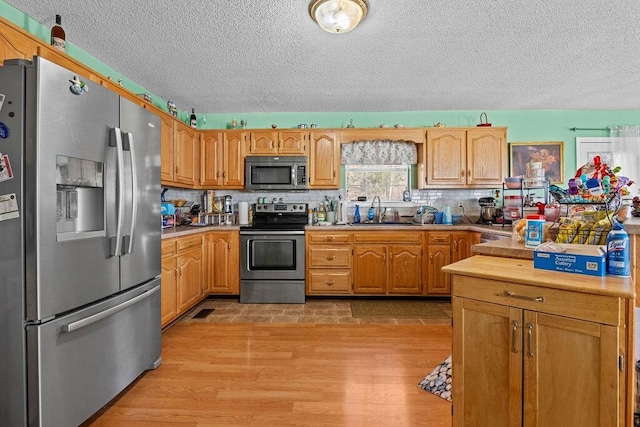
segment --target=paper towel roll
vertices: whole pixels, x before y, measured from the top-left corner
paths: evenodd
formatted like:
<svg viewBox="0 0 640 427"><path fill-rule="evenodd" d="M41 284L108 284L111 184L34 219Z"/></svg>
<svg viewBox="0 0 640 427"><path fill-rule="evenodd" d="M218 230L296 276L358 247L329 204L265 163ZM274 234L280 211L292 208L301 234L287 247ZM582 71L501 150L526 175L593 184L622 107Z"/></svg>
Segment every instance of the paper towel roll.
<svg viewBox="0 0 640 427"><path fill-rule="evenodd" d="M239 202L238 205L238 221L239 225L248 225L248 202Z"/></svg>

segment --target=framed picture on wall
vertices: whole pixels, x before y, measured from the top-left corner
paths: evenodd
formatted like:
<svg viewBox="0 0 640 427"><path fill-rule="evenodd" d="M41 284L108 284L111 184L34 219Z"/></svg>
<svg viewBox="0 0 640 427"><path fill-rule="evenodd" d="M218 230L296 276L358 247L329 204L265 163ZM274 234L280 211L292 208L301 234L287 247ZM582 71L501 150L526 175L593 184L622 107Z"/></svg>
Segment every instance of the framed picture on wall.
<svg viewBox="0 0 640 427"><path fill-rule="evenodd" d="M600 156L601 162L612 166L613 160L612 142L610 137L576 137L576 168L580 167L592 159L596 156Z"/></svg>
<svg viewBox="0 0 640 427"><path fill-rule="evenodd" d="M542 162L545 170L545 175L549 182L559 184L564 183L564 168L563 141L553 141L549 142L512 142L509 144L510 148L510 153L509 157L510 163L510 172L511 176L526 176L526 164L530 162Z"/></svg>

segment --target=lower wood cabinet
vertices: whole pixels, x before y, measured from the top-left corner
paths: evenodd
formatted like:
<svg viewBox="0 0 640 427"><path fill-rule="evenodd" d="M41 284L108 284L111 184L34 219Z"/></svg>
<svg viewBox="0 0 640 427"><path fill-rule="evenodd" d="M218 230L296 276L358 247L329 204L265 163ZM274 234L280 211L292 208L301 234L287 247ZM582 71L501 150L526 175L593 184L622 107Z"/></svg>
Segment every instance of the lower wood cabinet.
<svg viewBox="0 0 640 427"><path fill-rule="evenodd" d="M202 299L203 295L202 284L203 269L202 250L202 239L200 235L196 235L162 240L161 300L161 325L165 326L179 316L184 313Z"/></svg>
<svg viewBox="0 0 640 427"><path fill-rule="evenodd" d="M351 234L346 232L307 231L306 236L306 273L307 294L316 294L327 295L352 293L352 259Z"/></svg>
<svg viewBox="0 0 640 427"><path fill-rule="evenodd" d="M239 294L239 235L238 231L215 231L204 234L204 281L203 290L205 295L209 293L222 294Z"/></svg>
<svg viewBox="0 0 640 427"><path fill-rule="evenodd" d="M517 284L506 275L498 280L474 277L474 269L496 272L509 266L471 264L463 266L464 275L454 275L453 315L453 426L631 426L634 364L630 329L633 325L633 299L607 294L605 279L575 274L550 272L545 279L536 271L535 276L544 286L533 285L533 262L525 261L529 266L514 267L513 273L520 276ZM552 289L553 283L562 283L563 289ZM611 286L621 296L619 283ZM530 278L531 284L522 284Z"/></svg>
<svg viewBox="0 0 640 427"><path fill-rule="evenodd" d="M425 281L427 286L423 289L423 293L427 295L451 295L451 279L449 274L442 271L442 267L454 262L467 258L471 255L471 246L480 242L480 233L467 231L453 232L433 232L429 231L426 239L427 243L427 256L425 260Z"/></svg>
<svg viewBox="0 0 640 427"><path fill-rule="evenodd" d="M353 293L376 294L420 294L422 290L422 233L404 232L373 232L354 233L353 237L354 265L353 272L354 276Z"/></svg>

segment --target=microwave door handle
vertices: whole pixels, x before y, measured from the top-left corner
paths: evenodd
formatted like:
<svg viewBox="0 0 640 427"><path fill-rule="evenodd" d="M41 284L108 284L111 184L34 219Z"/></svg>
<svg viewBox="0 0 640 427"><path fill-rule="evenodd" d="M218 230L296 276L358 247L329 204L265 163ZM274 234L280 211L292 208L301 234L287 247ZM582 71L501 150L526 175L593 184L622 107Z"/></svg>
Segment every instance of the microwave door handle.
<svg viewBox="0 0 640 427"><path fill-rule="evenodd" d="M291 168L291 181L292 185L296 185L296 170L297 168L294 164Z"/></svg>
<svg viewBox="0 0 640 427"><path fill-rule="evenodd" d="M116 181L117 185L116 196L116 237L110 237L111 256L121 256L121 244L123 223L124 211L124 174L123 165L124 161L122 137L120 128L116 127L112 129L112 136L109 145L116 148Z"/></svg>
<svg viewBox="0 0 640 427"><path fill-rule="evenodd" d="M133 247L135 228L137 217L137 188L138 190L136 160L134 140L132 133L125 133L128 144L124 145L123 150L129 151L131 167L130 169L131 179L131 214L129 228L129 234L123 236L125 248L124 249L123 254L129 253L129 254L133 253Z"/></svg>

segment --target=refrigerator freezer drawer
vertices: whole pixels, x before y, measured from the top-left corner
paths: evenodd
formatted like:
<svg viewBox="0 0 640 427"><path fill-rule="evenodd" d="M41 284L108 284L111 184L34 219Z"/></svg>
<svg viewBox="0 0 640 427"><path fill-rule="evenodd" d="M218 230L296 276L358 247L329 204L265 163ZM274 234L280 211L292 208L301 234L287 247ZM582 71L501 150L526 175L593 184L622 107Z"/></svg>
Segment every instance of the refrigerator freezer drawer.
<svg viewBox="0 0 640 427"><path fill-rule="evenodd" d="M29 425L46 426L64 426L79 425L96 412L125 388L145 370L155 368L159 362L161 346L159 278L118 296L44 324L27 328L29 397L28 401Z"/></svg>

